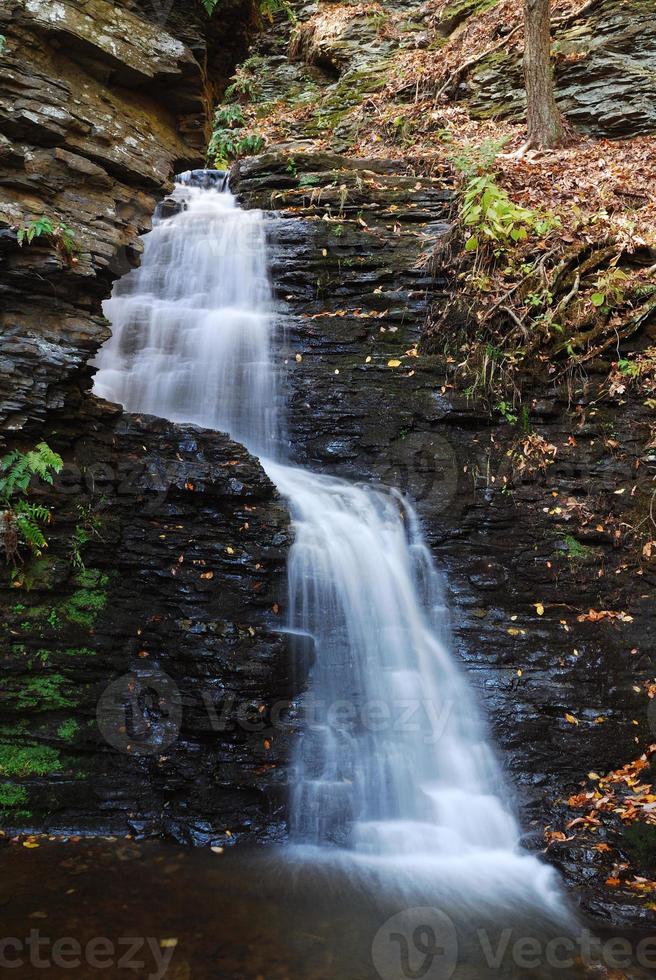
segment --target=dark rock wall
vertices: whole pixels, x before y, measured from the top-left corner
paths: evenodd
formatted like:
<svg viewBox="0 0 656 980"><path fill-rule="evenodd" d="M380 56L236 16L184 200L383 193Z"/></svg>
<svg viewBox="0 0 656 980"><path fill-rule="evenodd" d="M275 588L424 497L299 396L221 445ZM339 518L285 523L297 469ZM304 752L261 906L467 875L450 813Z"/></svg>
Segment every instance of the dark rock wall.
<svg viewBox="0 0 656 980"><path fill-rule="evenodd" d="M121 414L117 407L88 398L82 417L58 421L57 431L44 434L63 454L67 466L46 496L54 515L47 555L20 568L12 589L1 592L3 627L0 709L0 775L0 792L11 786L21 788L21 805L3 813L8 826L47 827L51 832L166 832L181 840L219 843L245 832L270 838L281 833L285 731L268 732L268 707L291 697L291 665L281 628L288 532L288 517L258 462L224 435L148 417ZM90 538L81 550L84 564L74 561L74 543L81 528Z"/></svg>
<svg viewBox="0 0 656 980"><path fill-rule="evenodd" d="M244 47L251 6L229 1L210 22L199 3L107 3L103 0L10 0L0 8L0 32L4 37L0 91L0 445L25 450L43 438L64 457L66 466L52 489L34 488L33 498L52 508L48 550L40 561L24 557L15 571L0 558L0 670L0 822L4 827L115 833L164 831L186 841L234 841L243 832L271 838L282 832L285 730L269 731L268 707L289 695L290 662L286 644L277 629L284 614L287 515L258 462L224 435L128 415L89 396L90 358L110 333L100 307L114 280L139 261L140 237L177 170L203 165L210 107ZM16 228L42 216L68 227L75 247L71 255L44 236L18 247Z"/></svg>

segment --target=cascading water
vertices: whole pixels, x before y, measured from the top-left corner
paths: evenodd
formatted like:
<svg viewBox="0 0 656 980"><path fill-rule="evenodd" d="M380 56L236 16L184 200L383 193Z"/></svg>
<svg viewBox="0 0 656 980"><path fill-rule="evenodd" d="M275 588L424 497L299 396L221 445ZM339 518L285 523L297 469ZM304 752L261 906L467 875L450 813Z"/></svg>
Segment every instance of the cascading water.
<svg viewBox="0 0 656 980"><path fill-rule="evenodd" d="M556 922L567 916L553 871L518 849L518 827L505 802L506 792L465 678L451 656L440 582L410 506L393 492L357 485L288 465L281 450L284 415L273 348L272 296L268 280L264 215L238 209L230 192L185 183L173 194L182 210L158 221L145 239L142 265L118 282L105 309L114 333L99 355L95 391L131 409L226 431L262 458L262 464L290 505L296 538L289 560L290 629L312 635L316 653L307 698L308 720L297 754L292 804L292 858L349 869L348 874L377 878L372 887L379 891L386 873L407 897L461 896L459 901L528 908Z"/></svg>
<svg viewBox="0 0 656 980"><path fill-rule="evenodd" d="M239 211L231 194L203 188L181 186L176 195L183 208L175 217L156 220L152 233L145 237L142 265L118 281L103 310L113 326L113 335L100 352L94 392L122 404L127 410L144 412L225 431L259 455L271 456L278 433L277 385L270 349L270 291L267 273L264 224L259 213Z"/></svg>

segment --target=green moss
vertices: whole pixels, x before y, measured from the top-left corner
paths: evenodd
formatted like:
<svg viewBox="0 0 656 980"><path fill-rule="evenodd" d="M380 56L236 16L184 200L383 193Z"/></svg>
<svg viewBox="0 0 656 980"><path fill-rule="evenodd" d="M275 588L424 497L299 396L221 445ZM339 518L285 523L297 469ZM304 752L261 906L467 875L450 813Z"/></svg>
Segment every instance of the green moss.
<svg viewBox="0 0 656 980"><path fill-rule="evenodd" d="M654 867L656 863L656 826L639 823L634 823L624 828L622 832L623 842L634 858L642 867Z"/></svg>
<svg viewBox="0 0 656 980"><path fill-rule="evenodd" d="M109 582L109 576L96 569L82 569L75 577L76 584L83 589L105 589Z"/></svg>
<svg viewBox="0 0 656 980"><path fill-rule="evenodd" d="M65 648L62 652L65 656L78 658L95 656L97 652L92 649L87 647L74 647L72 648Z"/></svg>
<svg viewBox="0 0 656 980"><path fill-rule="evenodd" d="M58 737L67 742L73 741L78 731L78 724L74 719L70 718L63 721L57 730Z"/></svg>
<svg viewBox="0 0 656 980"><path fill-rule="evenodd" d="M27 802L27 793L24 787L8 782L0 782L0 808L15 807Z"/></svg>
<svg viewBox="0 0 656 980"><path fill-rule="evenodd" d="M100 612L105 608L107 601L107 592L108 576L94 569L83 569L76 577L76 582L79 587L73 595L61 605L60 610L67 620L86 629L92 629Z"/></svg>
<svg viewBox="0 0 656 980"><path fill-rule="evenodd" d="M19 822L30 819L31 815L30 811L23 808L28 800L28 795L25 788L14 783L8 782L0 782L0 820L7 822Z"/></svg>
<svg viewBox="0 0 656 980"><path fill-rule="evenodd" d="M63 769L58 750L45 746L28 746L0 745L0 775L13 777L42 776Z"/></svg>
<svg viewBox="0 0 656 980"><path fill-rule="evenodd" d="M41 677L26 679L9 699L17 710L32 709L41 711L72 707L75 703L69 695L67 688L70 689L69 682L61 674L52 674Z"/></svg>
<svg viewBox="0 0 656 980"><path fill-rule="evenodd" d="M13 738L24 735L26 728L25 723L18 723L14 724L0 724L0 736L6 738Z"/></svg>
<svg viewBox="0 0 656 980"><path fill-rule="evenodd" d="M583 545L574 537L570 535L566 535L563 539L563 542L567 551L567 556L570 560L575 561L582 560L588 557L593 553L592 549L587 546Z"/></svg>
<svg viewBox="0 0 656 980"><path fill-rule="evenodd" d="M456 26L472 15L479 14L484 12L496 5L499 0L453 0L453 2L447 5L443 10L440 17L440 22L448 24L452 28Z"/></svg>

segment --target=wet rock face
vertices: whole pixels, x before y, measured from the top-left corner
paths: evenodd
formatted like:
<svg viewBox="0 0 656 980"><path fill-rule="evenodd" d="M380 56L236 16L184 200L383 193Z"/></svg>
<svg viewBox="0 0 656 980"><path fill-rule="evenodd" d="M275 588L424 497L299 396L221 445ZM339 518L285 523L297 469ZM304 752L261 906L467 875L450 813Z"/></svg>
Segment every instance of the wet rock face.
<svg viewBox="0 0 656 980"><path fill-rule="evenodd" d="M100 308L115 279L139 262L141 235L176 171L203 165L209 111L241 52L249 6L228 0L209 22L200 4L185 0L108 3L103 0L9 0L0 7L0 32L6 39L0 76L0 454L45 439L66 458L66 468L43 502L53 509L46 558L20 563L15 575L0 557L0 661L4 675L0 700L0 825L67 831L162 832L193 842L235 840L242 834L273 838L282 830L286 749L283 702L290 690L290 655L278 629L284 613L287 514L257 462L224 435L122 414L90 397L90 359L110 332ZM19 247L16 229L45 216L51 228ZM270 731L270 703L278 705L276 732Z"/></svg>
<svg viewBox="0 0 656 980"><path fill-rule="evenodd" d="M606 0L573 25L555 32L554 50L556 57L555 73L558 104L574 126L582 131L613 138L623 138L656 132L656 39L653 28L653 4L648 0L632 0L628 3ZM474 115L522 118L525 104L520 60L502 55L496 55L483 63L473 76L470 105Z"/></svg>
<svg viewBox="0 0 656 980"><path fill-rule="evenodd" d="M227 77L242 44L245 13L229 3L221 16L232 20L228 44L226 20L207 21L200 4L167 3L153 13L148 4L31 0L7 0L0 11L0 32L5 38L0 79L0 279L2 306L0 314L0 440L30 424L42 423L48 411L60 404L68 387L86 384L79 367L109 335L100 307L114 280L137 262L141 247L138 236L149 228L154 207L177 171L203 163L209 111L216 85ZM15 229L43 216L49 220L56 233L43 233L19 249ZM69 243L66 247L60 228L65 225Z"/></svg>
<svg viewBox="0 0 656 980"><path fill-rule="evenodd" d="M275 839L284 819L287 703L292 694L292 662L280 628L285 606L285 564L288 541L288 515L257 461L225 435L144 416L121 415L116 406L89 400L81 434L77 422L62 420L47 440L64 454L66 467L45 499L55 514L47 557L21 565L10 589L6 570L1 591L3 684L0 696L0 796L20 790L20 805L1 808L4 826L46 827L54 832L162 832L188 842L231 842L243 833ZM276 704L278 725L271 729L271 707Z"/></svg>
<svg viewBox="0 0 656 980"><path fill-rule="evenodd" d="M460 325L447 323L432 344L433 354L413 355L431 307L441 310L446 282L426 268L426 252L447 226L450 190L437 179L416 178L398 161L363 161L294 151L246 160L232 174L233 187L245 204L280 209L270 224L273 275L281 318L281 356L287 363L291 449L300 462L350 478L395 485L415 500L429 544L446 577L455 650L478 694L517 794L528 846L543 849L545 826L562 829L574 814L561 805L590 771L607 771L636 757L652 739L644 683L654 672L654 622L650 610L654 577L624 545L621 531L648 517L653 471L649 409L636 399L620 407L596 392L604 374L595 374L575 393L560 386L528 395L529 427L556 449L555 462L543 470L524 469L526 431L502 421L475 397L457 393L445 379L445 351L450 355ZM638 901L624 908L586 884L600 854L551 850L548 854L563 868L584 907L617 922L637 922L644 913ZM592 609L626 612L626 619L578 620Z"/></svg>

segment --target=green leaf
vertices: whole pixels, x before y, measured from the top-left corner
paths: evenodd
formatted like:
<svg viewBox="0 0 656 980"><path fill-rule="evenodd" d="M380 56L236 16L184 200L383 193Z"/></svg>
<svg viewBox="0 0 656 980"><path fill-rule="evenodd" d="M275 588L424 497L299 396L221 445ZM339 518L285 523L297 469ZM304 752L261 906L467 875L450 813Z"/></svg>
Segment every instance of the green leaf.
<svg viewBox="0 0 656 980"><path fill-rule="evenodd" d="M595 307L600 307L604 304L605 300L604 294L598 292L592 293L591 300Z"/></svg>
<svg viewBox="0 0 656 980"><path fill-rule="evenodd" d="M479 240L477 236L471 236L465 244L465 251L469 252L474 251L478 248L479 244Z"/></svg>

